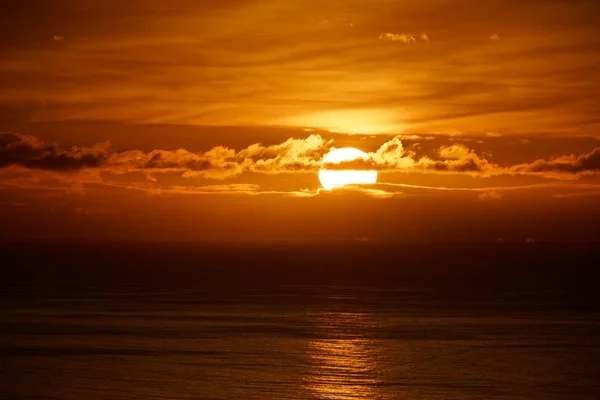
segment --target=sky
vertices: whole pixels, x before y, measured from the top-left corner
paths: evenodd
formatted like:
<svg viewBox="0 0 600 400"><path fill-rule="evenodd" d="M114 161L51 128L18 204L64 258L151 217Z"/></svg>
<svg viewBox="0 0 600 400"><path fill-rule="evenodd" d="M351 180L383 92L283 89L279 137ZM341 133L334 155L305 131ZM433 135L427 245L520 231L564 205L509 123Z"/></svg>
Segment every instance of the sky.
<svg viewBox="0 0 600 400"><path fill-rule="evenodd" d="M55 239L215 241L417 242L440 241L599 241L600 159L600 28L596 22L600 6L593 0L493 0L482 2L459 0L350 0L325 2L313 0L158 1L4 0L0 30L0 238L7 240ZM317 180L322 158L334 148L357 147L370 155L369 165L352 167L378 170L378 183L326 191Z"/></svg>

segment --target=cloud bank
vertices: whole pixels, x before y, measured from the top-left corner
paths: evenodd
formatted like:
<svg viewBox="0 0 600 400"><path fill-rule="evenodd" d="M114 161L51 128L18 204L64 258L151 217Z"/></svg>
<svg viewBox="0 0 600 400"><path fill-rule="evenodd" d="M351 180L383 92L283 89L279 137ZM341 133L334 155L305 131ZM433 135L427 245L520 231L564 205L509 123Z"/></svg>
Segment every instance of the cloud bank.
<svg viewBox="0 0 600 400"><path fill-rule="evenodd" d="M558 177L566 175L589 174L594 174L600 172L600 147L588 153L579 156L571 155L559 157L551 160L537 160L531 163L515 165L509 171L516 173L529 174L533 173L536 174L555 175Z"/></svg>
<svg viewBox="0 0 600 400"><path fill-rule="evenodd" d="M139 150L116 151L109 142L92 146L79 146L65 147L56 143L48 144L33 136L9 132L0 134L0 168L16 166L31 170L61 172L91 170L121 173L140 171L148 173L177 172L186 177L200 177L208 179L227 179L247 172L267 174L306 172L315 172L321 169L374 169L384 172L420 172L469 174L482 177L498 175L538 175L555 179L575 179L581 175L597 174L600 170L600 147L581 155L567 155L548 160L541 160L510 166L503 166L493 163L462 144L439 147L436 158L425 156L419 157L412 151L404 148L400 137L395 137L384 143L376 151L369 153L370 160L357 160L335 164L322 165L321 160L333 147L334 142L315 133L305 138L290 138L281 143L267 146L259 143L253 144L239 151L223 146L218 146L204 152L192 152L184 149L143 151Z"/></svg>
<svg viewBox="0 0 600 400"><path fill-rule="evenodd" d="M34 136L3 132L0 136L0 168L11 166L18 166L30 169L62 172L75 171L85 169L100 169L117 173L138 171L155 172L180 172L187 177L199 176L210 179L226 179L245 172L274 173L313 171L319 168L321 158L329 151L332 141L324 139L319 135L311 135L304 139L289 139L282 143L269 146L254 144L240 151L221 146L215 147L205 152L195 153L184 149L172 150L157 150L146 152L135 150L119 152L112 148L109 142L90 147L84 146L63 147L58 144L46 144Z"/></svg>

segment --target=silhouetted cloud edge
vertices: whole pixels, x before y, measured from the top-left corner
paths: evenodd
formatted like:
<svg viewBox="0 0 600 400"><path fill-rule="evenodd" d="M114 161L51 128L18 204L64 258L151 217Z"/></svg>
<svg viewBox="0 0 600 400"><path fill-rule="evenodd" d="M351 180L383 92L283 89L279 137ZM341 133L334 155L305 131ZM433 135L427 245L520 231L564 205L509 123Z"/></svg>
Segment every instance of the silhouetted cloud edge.
<svg viewBox="0 0 600 400"><path fill-rule="evenodd" d="M224 146L217 146L203 152L191 152L184 149L143 151L139 150L117 151L108 142L91 146L80 146L64 147L57 143L47 144L34 136L5 132L0 134L0 169L17 166L31 170L48 171L67 173L81 170L110 172L118 174L139 171L147 173L177 172L186 177L201 177L207 179L221 180L234 177L247 172L267 174L315 172L322 168L329 169L373 169L385 172L421 172L466 174L482 177L502 175L535 175L562 180L577 179L580 175L598 174L600 170L600 147L582 155L566 155L548 160L542 159L510 166L503 166L493 163L462 144L443 146L438 149L438 158L419 157L412 151L404 148L400 137L395 137L381 145L379 149L369 154L370 160L356 160L335 164L322 165L323 156L335 148L332 139L327 139L318 134L312 134L305 138L289 138L281 143L267 146L257 143L238 151Z"/></svg>

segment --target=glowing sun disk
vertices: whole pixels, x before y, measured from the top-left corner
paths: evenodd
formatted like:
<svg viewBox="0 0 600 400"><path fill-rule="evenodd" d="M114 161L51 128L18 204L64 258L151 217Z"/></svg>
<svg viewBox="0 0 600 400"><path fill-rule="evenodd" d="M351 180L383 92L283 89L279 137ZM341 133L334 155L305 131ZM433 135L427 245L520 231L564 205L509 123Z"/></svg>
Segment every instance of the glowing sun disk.
<svg viewBox="0 0 600 400"><path fill-rule="evenodd" d="M322 166L319 172L319 179L322 185L326 190L330 190L348 185L359 184L372 184L377 182L377 170L366 170L349 169L345 170L327 169L327 165L338 164L345 162L350 162L361 159L367 162L371 159L368 154L360 150L353 148L343 148L339 149L334 149L323 158Z"/></svg>

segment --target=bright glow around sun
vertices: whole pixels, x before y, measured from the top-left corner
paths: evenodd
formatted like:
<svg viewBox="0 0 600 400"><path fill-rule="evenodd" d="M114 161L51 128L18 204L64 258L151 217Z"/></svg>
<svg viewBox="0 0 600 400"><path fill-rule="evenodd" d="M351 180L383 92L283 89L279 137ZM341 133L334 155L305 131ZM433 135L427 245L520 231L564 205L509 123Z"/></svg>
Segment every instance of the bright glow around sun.
<svg viewBox="0 0 600 400"><path fill-rule="evenodd" d="M377 182L377 171L365 169L329 169L326 167L345 162L350 162L358 160L362 160L366 162L371 161L368 154L355 148L341 148L339 149L334 149L323 158L322 166L319 172L319 179L322 185L326 190L330 190L352 184L372 184Z"/></svg>
<svg viewBox="0 0 600 400"><path fill-rule="evenodd" d="M341 110L322 112L316 112L288 117L282 120L273 121L276 124L309 127L327 130L334 132L342 132L352 134L371 134L395 132L405 128L399 125L395 119L398 113L393 113L386 110L353 110Z"/></svg>

